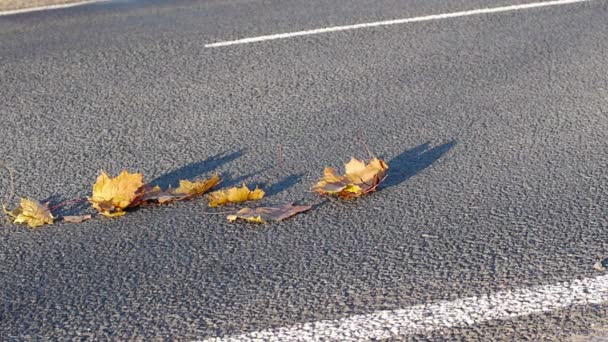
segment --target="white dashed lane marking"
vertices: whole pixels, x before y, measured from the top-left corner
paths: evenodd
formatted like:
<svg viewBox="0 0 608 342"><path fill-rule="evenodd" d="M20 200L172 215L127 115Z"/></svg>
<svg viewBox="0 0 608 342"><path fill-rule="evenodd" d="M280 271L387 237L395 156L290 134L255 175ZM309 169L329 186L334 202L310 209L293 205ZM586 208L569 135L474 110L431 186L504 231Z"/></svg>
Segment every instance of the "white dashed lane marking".
<svg viewBox="0 0 608 342"><path fill-rule="evenodd" d="M549 1L489 8L475 9L471 10L447 13L415 17L381 21L341 26L336 26L293 32L267 35L213 43L204 45L207 48L218 47L259 42L303 36L313 35L333 32L385 26L411 23L438 20L477 15L514 11L544 7L564 5L591 1L595 0L557 0L553 1Z"/></svg>
<svg viewBox="0 0 608 342"><path fill-rule="evenodd" d="M330 340L349 341L356 341L391 338L432 331L443 328L468 326L492 320L508 319L535 314L543 313L578 305L600 304L608 301L608 276L601 276L552 285L547 285L501 292L485 295L410 307L398 310L380 311L368 314L348 317L336 320L329 320L299 324L287 327L259 331L246 334L207 340L216 342L225 341L326 341Z"/></svg>
<svg viewBox="0 0 608 342"><path fill-rule="evenodd" d="M49 10L60 9L68 8L78 6L94 3L101 2L107 2L112 0L91 0L87 1L84 1L53 5L44 6L29 8L20 9L16 10L0 11L0 16L3 16L19 14L33 12Z"/></svg>

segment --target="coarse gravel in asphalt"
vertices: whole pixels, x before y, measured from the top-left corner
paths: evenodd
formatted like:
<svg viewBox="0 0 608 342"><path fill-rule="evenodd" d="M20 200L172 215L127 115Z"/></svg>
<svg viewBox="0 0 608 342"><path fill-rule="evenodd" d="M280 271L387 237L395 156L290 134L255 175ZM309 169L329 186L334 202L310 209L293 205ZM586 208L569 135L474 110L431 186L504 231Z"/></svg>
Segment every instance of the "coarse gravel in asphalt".
<svg viewBox="0 0 608 342"><path fill-rule="evenodd" d="M77 225L60 224L33 230L6 224L0 230L0 332L1 339L192 339L221 336L432 302L601 275L593 266L608 254L608 175L606 171L608 144L608 38L608 1L594 1L575 5L347 32L225 48L204 49L206 43L254 35L445 12L505 4L499 1L237 1L122 2L0 18L0 132L1 160L16 170L15 191L17 195L56 201L88 195L100 169L142 171L150 181L165 186L184 178L221 173L225 186L245 182L266 186L271 194L260 204L310 203L318 199L309 191L326 166L339 167L352 156L367 157L361 138L391 166L389 176L378 193L350 202L331 202L281 223L263 226L227 223L222 215L210 215L205 200L137 210L117 220L97 219ZM578 335L606 315L603 308L587 307L519 319L496 332L498 321L468 330L451 329L454 339L480 336L525 337ZM0 185L4 194L8 180L3 176ZM280 147L284 163L278 163Z"/></svg>

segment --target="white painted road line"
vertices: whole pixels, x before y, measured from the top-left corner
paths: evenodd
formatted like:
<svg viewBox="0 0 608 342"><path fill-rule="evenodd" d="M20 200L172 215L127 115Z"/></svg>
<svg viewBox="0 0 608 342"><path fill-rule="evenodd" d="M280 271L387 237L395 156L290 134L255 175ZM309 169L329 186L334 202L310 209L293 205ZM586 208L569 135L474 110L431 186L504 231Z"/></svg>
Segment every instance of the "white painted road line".
<svg viewBox="0 0 608 342"><path fill-rule="evenodd" d="M29 8L14 10L0 11L0 16L4 16L18 14L41 11L67 8L84 5L94 3L111 1L109 0L90 0L86 1L83 1L71 3L52 5L44 6Z"/></svg>
<svg viewBox="0 0 608 342"><path fill-rule="evenodd" d="M294 326L255 332L228 337L206 340L219 342L238 341L354 341L393 338L445 328L467 326L493 320L507 319L553 311L575 305L598 304L608 302L608 275L552 285L547 285L492 294L424 305L418 305L398 310L380 311L369 314L353 316L341 319L299 324Z"/></svg>
<svg viewBox="0 0 608 342"><path fill-rule="evenodd" d="M469 16L530 9L542 7L555 6L592 1L595 0L556 0L554 1L549 1L532 3L470 10L457 12L398 19L341 26L337 26L301 31L260 36L206 44L205 47L209 48L251 43L302 36L313 35L325 33L375 27L429 21Z"/></svg>

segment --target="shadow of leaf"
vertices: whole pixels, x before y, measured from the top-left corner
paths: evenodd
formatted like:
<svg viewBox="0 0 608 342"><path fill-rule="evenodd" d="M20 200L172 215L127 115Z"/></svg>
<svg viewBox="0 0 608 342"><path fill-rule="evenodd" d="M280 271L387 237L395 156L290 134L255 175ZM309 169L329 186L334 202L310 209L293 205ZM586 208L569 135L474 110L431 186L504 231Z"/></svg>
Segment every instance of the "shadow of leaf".
<svg viewBox="0 0 608 342"><path fill-rule="evenodd" d="M443 144L429 149L431 143L427 142L413 148L405 151L395 157L388 162L389 168L389 174L382 186L386 188L398 185L406 181L435 162L444 154L456 145L456 141L453 140Z"/></svg>
<svg viewBox="0 0 608 342"><path fill-rule="evenodd" d="M57 217L61 218L66 216L77 215L81 215L85 212L89 211L91 207L89 202L85 200L80 202L74 203L61 208L55 213Z"/></svg>
<svg viewBox="0 0 608 342"><path fill-rule="evenodd" d="M265 188L266 196L271 196L275 195L292 187L300 181L303 175L304 174L293 174L284 178L278 182L271 185Z"/></svg>
<svg viewBox="0 0 608 342"><path fill-rule="evenodd" d="M60 194L54 194L40 201L40 203L47 203L50 208L60 205L60 207L52 211L53 215L57 218L61 219L65 216L75 215L79 215L87 211L90 207L90 205L86 198L67 200Z"/></svg>
<svg viewBox="0 0 608 342"><path fill-rule="evenodd" d="M189 164L159 177L151 181L149 184L153 186L159 186L164 189L168 188L169 186L174 187L179 186L179 180L192 179L212 171L217 168L242 156L244 151L240 150L229 154L218 154L201 161Z"/></svg>
<svg viewBox="0 0 608 342"><path fill-rule="evenodd" d="M265 168L260 170L248 173L244 175L233 177L231 173L225 173L221 175L222 180L218 188L225 188L237 186L241 186L243 182L244 182L249 178L253 177L262 173L269 168ZM246 184L250 187L251 187L251 184Z"/></svg>
<svg viewBox="0 0 608 342"><path fill-rule="evenodd" d="M62 195L58 194L54 194L38 201L43 204L48 204L49 207L52 207L64 201Z"/></svg>

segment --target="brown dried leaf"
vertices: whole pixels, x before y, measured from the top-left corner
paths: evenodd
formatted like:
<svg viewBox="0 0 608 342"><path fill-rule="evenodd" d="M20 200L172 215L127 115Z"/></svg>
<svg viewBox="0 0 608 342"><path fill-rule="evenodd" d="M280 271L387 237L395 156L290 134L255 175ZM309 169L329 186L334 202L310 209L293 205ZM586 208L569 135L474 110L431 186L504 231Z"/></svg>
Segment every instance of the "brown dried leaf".
<svg viewBox="0 0 608 342"><path fill-rule="evenodd" d="M92 215L88 214L89 215L70 216L65 216L63 217L63 221L69 223L81 223L85 221L90 220L92 217Z"/></svg>
<svg viewBox="0 0 608 342"><path fill-rule="evenodd" d="M228 221L233 222L239 219L245 220L249 222L261 223L265 223L269 221L280 221L302 212L312 209L312 206L295 206L292 204L286 204L281 207L268 207L248 208L244 208L238 211L237 213L227 216Z"/></svg>

